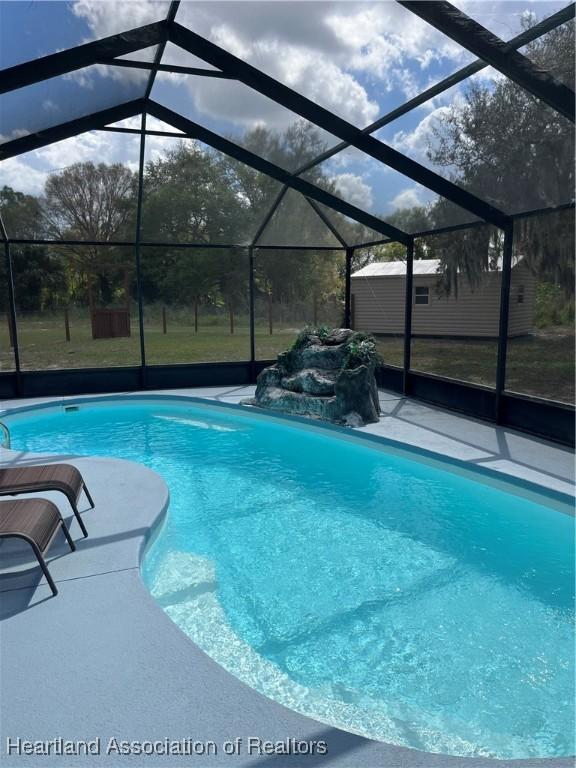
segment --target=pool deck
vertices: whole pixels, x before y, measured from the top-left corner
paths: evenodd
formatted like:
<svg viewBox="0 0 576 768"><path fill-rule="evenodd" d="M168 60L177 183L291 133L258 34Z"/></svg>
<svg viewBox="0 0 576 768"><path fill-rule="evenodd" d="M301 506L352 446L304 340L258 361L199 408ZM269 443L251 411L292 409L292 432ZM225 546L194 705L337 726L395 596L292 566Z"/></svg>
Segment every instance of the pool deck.
<svg viewBox="0 0 576 768"><path fill-rule="evenodd" d="M566 768L575 762L571 759L497 761L483 758L470 759L429 754L369 740L314 721L265 698L217 665L186 637L151 598L140 577L139 566L143 548L154 526L162 519L170 499L162 477L135 463L109 459L69 458L82 472L97 506L82 513L90 535L84 540L62 496L44 494L61 503L78 548L73 554L59 538L50 554L50 569L60 591L54 599L25 548L7 541L0 545L3 556L0 583L0 766L32 766L117 766L127 763L144 768L156 768L185 765L277 768L326 766L330 768L440 768L492 766ZM381 390L382 419L362 430L484 466L564 492L573 492L574 454L567 449L417 402ZM153 756L106 754L110 738L120 741L182 739L216 743L217 755ZM75 741L100 739L100 755L74 756L8 754L8 738L14 746L17 739L46 742L58 738ZM247 751L249 736L278 743L292 737L301 741L326 741L327 755L258 755ZM251 395L253 387L215 387L164 392L236 403ZM29 454L1 450L0 465L39 461ZM0 410L41 402L60 402L60 397L0 402ZM224 755L223 744L239 737L244 739L240 755Z"/></svg>

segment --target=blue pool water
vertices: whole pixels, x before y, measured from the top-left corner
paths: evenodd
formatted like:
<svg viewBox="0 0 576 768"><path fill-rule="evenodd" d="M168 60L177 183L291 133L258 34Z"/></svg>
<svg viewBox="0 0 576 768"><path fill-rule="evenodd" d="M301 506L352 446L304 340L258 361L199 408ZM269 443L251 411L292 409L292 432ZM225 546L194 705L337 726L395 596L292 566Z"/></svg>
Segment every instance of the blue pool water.
<svg viewBox="0 0 576 768"><path fill-rule="evenodd" d="M560 756L574 754L574 593L574 519L549 504L508 492L413 456L335 438L333 433L305 429L235 411L160 401L83 405L75 412L39 410L8 417L14 449L112 456L140 461L163 475L172 493L168 519L142 565L145 582L166 613L215 660L259 691L305 714L371 737L424 750L455 754L503 757Z"/></svg>

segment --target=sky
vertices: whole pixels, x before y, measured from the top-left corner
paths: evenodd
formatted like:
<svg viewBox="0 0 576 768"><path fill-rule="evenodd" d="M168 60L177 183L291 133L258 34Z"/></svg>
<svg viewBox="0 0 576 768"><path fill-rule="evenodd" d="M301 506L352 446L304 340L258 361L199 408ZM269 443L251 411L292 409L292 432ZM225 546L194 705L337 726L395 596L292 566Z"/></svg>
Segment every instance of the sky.
<svg viewBox="0 0 576 768"><path fill-rule="evenodd" d="M239 1L182 2L176 20L361 128L473 60L474 56L391 0L376 2L250 2ZM76 0L69 2L0 0L0 67L3 68L164 18L169 4L163 0ZM148 78L145 71L95 66L0 97L0 138L6 140L142 96ZM159 73L151 98L220 134L239 139L250 129L261 124L282 132L299 117L236 81ZM123 162L136 170L138 162L138 138L105 132L91 132L0 163L0 186L7 184L24 193L41 194L48 174L80 161ZM434 201L434 194L352 148L333 157L323 167L344 199L385 219L396 210ZM416 109L375 135L419 162L430 165L425 153L435 125L450 105L463 99L464 83ZM556 0L459 0L454 4L506 41L520 32L525 17L545 18L567 4ZM190 66L208 66L169 43L163 62ZM147 138L147 159L156 158L174 144L174 140ZM488 67L476 76L489 85L500 76ZM153 60L153 48L128 57ZM338 138L322 133L327 146L338 144ZM451 169L434 169L448 176ZM155 120L148 126L163 129ZM125 124L139 125L138 118Z"/></svg>

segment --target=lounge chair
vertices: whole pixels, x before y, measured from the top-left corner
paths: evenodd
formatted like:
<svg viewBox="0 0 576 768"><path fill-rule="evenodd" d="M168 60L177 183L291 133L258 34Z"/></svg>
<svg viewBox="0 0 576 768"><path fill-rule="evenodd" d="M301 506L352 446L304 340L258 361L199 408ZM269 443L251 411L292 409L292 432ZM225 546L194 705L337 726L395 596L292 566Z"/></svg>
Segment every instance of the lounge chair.
<svg viewBox="0 0 576 768"><path fill-rule="evenodd" d="M66 495L84 536L88 536L87 530L78 510L77 504L83 489L91 509L95 506L81 474L77 468L69 464L57 463L45 465L19 466L0 468L0 496L12 496L27 493L35 493L47 491L59 491Z"/></svg>
<svg viewBox="0 0 576 768"><path fill-rule="evenodd" d="M44 557L60 527L70 546L71 550L75 551L75 546L60 512L56 505L46 499L27 499L23 500L0 501L0 538L21 538L30 544L53 594L57 594L58 590L48 570Z"/></svg>

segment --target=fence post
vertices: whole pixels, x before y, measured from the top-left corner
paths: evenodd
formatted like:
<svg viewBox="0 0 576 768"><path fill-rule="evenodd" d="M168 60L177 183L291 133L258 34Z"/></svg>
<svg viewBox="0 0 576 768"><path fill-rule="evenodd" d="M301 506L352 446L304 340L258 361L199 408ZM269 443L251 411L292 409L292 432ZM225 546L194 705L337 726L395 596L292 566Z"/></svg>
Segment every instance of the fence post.
<svg viewBox="0 0 576 768"><path fill-rule="evenodd" d="M164 305L162 308L162 320L163 334L166 335L167 331L166 307Z"/></svg>
<svg viewBox="0 0 576 768"><path fill-rule="evenodd" d="M230 334L234 336L235 330L234 307L234 306L231 299L228 303L229 315Z"/></svg>
<svg viewBox="0 0 576 768"><path fill-rule="evenodd" d="M68 308L65 308L64 313L65 335L67 343L68 342L70 342L71 338L70 333L69 316L69 312Z"/></svg>

